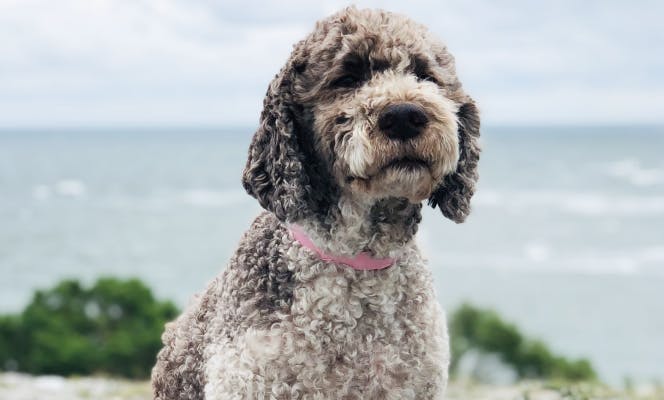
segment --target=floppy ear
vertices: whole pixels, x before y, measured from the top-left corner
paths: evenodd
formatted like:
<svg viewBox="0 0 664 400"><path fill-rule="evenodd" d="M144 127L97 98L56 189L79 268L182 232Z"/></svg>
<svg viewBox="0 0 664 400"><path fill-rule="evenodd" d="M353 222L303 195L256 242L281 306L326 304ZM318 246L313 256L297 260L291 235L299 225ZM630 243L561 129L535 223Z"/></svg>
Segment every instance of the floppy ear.
<svg viewBox="0 0 664 400"><path fill-rule="evenodd" d="M478 179L478 164L480 153L479 141L480 131L480 123L478 111L473 100L467 97L459 109L457 115L459 127L458 131L460 156L455 173L447 174L441 184L432 194L428 202L432 207L439 207L443 215L457 223L463 222L470 212L470 201L475 190L475 186Z"/></svg>
<svg viewBox="0 0 664 400"><path fill-rule="evenodd" d="M307 192L310 190L306 173L303 169L301 153L291 107L291 91L293 72L290 61L271 82L265 97L263 110L261 114L259 127L255 133L249 149L248 159L242 177L243 186L249 194L257 199L262 207L274 213L281 221L294 221L302 218L307 210Z"/></svg>

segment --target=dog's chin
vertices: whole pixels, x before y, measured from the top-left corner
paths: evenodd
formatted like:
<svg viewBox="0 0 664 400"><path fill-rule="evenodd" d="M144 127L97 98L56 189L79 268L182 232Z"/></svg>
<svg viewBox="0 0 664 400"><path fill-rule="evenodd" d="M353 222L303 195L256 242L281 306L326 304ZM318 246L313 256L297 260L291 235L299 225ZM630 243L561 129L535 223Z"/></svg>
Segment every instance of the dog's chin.
<svg viewBox="0 0 664 400"><path fill-rule="evenodd" d="M406 198L412 203L416 204L428 198L432 192L434 188L435 181L428 166L416 161L406 160L393 163L383 168L379 172L368 179L354 179L350 184L351 190L356 193L365 197L376 199L389 197Z"/></svg>

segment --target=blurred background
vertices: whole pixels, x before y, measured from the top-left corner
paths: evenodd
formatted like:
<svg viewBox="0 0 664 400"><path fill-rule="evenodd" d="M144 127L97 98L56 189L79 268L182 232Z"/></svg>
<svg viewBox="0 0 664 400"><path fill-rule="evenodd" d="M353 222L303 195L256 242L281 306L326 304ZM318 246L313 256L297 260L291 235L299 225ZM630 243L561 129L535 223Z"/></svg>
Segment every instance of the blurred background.
<svg viewBox="0 0 664 400"><path fill-rule="evenodd" d="M33 301L34 290L52 287L63 279L74 279L91 286L99 277L140 278L159 299L170 299L179 309L223 269L239 238L261 208L243 191L239 179L268 83L287 58L293 45L311 30L315 21L345 6L348 2L256 1L0 0L0 314L19 314ZM481 162L481 177L472 215L464 225L456 225L427 208L418 238L430 261L440 302L450 311L465 301L497 310L504 319L516 323L525 334L542 339L553 351L573 357L587 357L603 381L619 385L626 379L642 382L664 380L664 75L664 3L656 1L557 1L545 2L514 1L360 1L359 7L379 7L407 14L435 31L456 57L459 77L482 111L484 151ZM100 315L95 308L84 310L87 317Z"/></svg>

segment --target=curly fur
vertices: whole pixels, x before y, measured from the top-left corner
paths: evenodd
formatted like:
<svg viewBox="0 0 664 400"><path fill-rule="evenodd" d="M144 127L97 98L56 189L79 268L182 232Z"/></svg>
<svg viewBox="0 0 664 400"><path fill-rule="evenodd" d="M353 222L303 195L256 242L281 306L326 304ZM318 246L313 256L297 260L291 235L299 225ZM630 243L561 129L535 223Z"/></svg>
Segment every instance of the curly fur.
<svg viewBox="0 0 664 400"><path fill-rule="evenodd" d="M244 235L226 270L199 296L177 320L167 325L152 379L155 399L442 399L446 383L449 352L443 313L435 298L430 274L414 240L421 217L421 201L426 200L454 222L462 222L470 211L470 201L477 178L479 123L477 110L456 77L452 55L422 26L404 17L379 10L360 10L350 7L320 22L306 39L296 44L289 60L269 86L259 126L253 138L242 180L244 188L266 209ZM376 123L387 106L400 103L415 103L427 114L428 122L420 135L405 142L388 138ZM300 224L319 248L328 253L352 256L363 251L397 260L390 268L376 271L358 271L339 264L324 261L292 239L287 226L292 223ZM402 158L417 158L424 167L408 168L397 166Z"/></svg>

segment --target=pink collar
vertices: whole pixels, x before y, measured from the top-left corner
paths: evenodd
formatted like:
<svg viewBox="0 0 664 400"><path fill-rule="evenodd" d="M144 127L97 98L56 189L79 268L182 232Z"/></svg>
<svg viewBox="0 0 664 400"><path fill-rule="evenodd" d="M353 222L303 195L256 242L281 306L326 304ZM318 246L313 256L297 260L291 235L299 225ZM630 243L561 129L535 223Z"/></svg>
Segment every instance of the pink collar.
<svg viewBox="0 0 664 400"><path fill-rule="evenodd" d="M302 246L316 253L321 260L331 262L343 264L348 266L356 270L378 270L387 268L394 264L395 260L392 258L384 258L380 259L374 258L367 252L362 252L353 257L339 256L329 255L318 248L307 235L302 227L295 224L290 224L289 229L294 239L298 241Z"/></svg>

